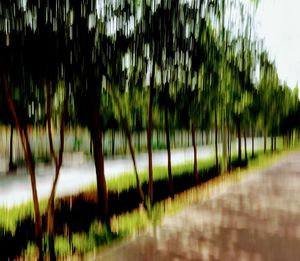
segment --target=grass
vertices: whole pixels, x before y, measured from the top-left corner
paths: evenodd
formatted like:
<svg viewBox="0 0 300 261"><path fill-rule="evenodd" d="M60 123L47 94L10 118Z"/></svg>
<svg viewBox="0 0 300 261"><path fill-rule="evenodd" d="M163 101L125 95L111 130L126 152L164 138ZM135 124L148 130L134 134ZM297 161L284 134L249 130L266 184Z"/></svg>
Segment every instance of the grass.
<svg viewBox="0 0 300 261"><path fill-rule="evenodd" d="M106 228L102 226L101 222L94 221L87 232L75 233L71 235L65 234L56 237L55 248L58 255L62 257L66 257L73 254L82 255L91 251L99 251L99 247L102 249L108 247L112 243L124 238L128 238L136 235L142 232L149 226L159 224L164 216L174 214L188 205L207 199L216 192L226 183L238 182L246 173L268 166L290 151L283 151L273 154L269 153L265 154L261 151L256 153L256 157L252 159L249 156L248 168L243 170L237 169L229 175L226 173L200 185L176 195L174 200L167 199L159 202L154 206L150 212L140 208L131 212L112 217L111 220L112 233L108 232ZM33 218L33 206L32 201L17 207L7 208L4 207L0 208L0 227L3 233L8 231L14 236L17 225L25 219L29 217ZM133 173L125 173L124 175L110 179L107 183L108 190L113 191L120 192L136 186L135 177ZM189 162L184 164L175 166L171 169L174 176L179 176L185 173L193 173L193 163ZM153 171L154 175L154 180L167 180L167 167L155 167ZM198 160L198 169L199 171L213 167L215 163L213 159ZM27 243L27 248L22 252L22 256L27 257L31 257L35 255L36 251L36 247L31 241ZM139 175L141 184L148 182L147 171L139 172ZM45 213L47 200L42 200L40 203L41 214ZM95 191L96 187L94 185L87 188L85 191ZM47 240L45 236L45 243L47 246Z"/></svg>
<svg viewBox="0 0 300 261"><path fill-rule="evenodd" d="M136 181L134 173L124 173L123 175L109 179L107 182L108 189L112 191L120 192L129 188L136 187ZM172 167L172 176L179 176L183 173L193 173L193 162L187 162L180 165L176 165ZM167 177L167 167L163 166L164 167L153 167L153 177L154 181L161 180L165 180ZM214 159L208 159L206 160L198 160L198 171L202 170L207 169L215 165ZM140 184L148 182L148 172L145 170L139 173ZM94 190L96 189L95 185L94 185L88 189Z"/></svg>

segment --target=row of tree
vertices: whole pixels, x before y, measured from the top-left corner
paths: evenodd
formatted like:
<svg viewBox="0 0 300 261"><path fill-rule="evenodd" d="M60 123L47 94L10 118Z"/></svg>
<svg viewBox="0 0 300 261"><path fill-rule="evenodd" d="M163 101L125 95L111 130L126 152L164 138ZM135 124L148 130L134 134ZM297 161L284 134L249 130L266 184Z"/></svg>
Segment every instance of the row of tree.
<svg viewBox="0 0 300 261"><path fill-rule="evenodd" d="M196 129L215 131L216 172L230 170L231 154L231 142L236 132L238 139L238 160L242 160L242 135L246 152L246 136L260 129L264 132L264 147L266 151L267 136L271 135L272 150L276 150L276 137L283 134L289 143L294 132L299 126L299 104L297 88L293 91L279 81L275 66L266 53L255 41L252 30L252 2L247 5L238 1L212 0L172 1L128 0L112 1L80 0L76 1L62 0L49 1L23 0L0 1L0 66L1 74L0 113L2 122L17 127L31 180L34 206L37 242L42 260L42 228L35 177L35 166L26 126L32 124L47 127L50 152L55 168L55 174L47 209L47 229L51 259L55 261L54 240L54 220L55 192L63 159L64 145L64 131L66 126L87 126L90 132L96 172L99 218L110 228L108 197L104 170L103 133L105 129L119 125L125 133L133 163L138 194L142 203L146 201L153 202L152 142L153 118L159 119L159 126L164 129L168 154L168 171L169 193L173 197L173 192L170 134L170 126L174 129L186 129L190 131L194 150L194 176L196 184L200 183L197 162ZM145 196L140 185L131 133L147 128L148 169L149 179L148 192ZM236 30L228 30L231 24L230 11L238 8L241 17ZM53 124L60 129L60 144L57 152L53 143ZM222 136L222 164L219 163L218 136Z"/></svg>

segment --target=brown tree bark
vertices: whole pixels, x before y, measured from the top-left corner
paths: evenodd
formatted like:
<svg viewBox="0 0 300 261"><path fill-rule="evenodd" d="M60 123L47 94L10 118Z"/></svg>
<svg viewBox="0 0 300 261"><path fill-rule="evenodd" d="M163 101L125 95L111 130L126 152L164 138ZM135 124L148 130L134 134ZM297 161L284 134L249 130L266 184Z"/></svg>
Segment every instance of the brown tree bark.
<svg viewBox="0 0 300 261"><path fill-rule="evenodd" d="M267 145L267 130L266 125L265 123L264 130L264 153L266 153Z"/></svg>
<svg viewBox="0 0 300 261"><path fill-rule="evenodd" d="M51 156L55 164L55 174L54 179L52 185L51 192L48 200L47 211L47 229L49 244L50 260L52 261L56 260L55 250L54 245L54 232L55 196L58 181L63 158L64 146L64 138L65 120L67 112L68 98L68 94L69 90L67 86L64 101L63 111L61 116L60 135L60 146L58 159L54 149L52 136L51 117L52 113L51 108L51 96L50 83L51 82L47 81L46 86L47 92L46 90L47 96L47 123L48 135L50 151Z"/></svg>
<svg viewBox="0 0 300 261"><path fill-rule="evenodd" d="M17 114L15 105L11 95L7 79L7 75L4 71L2 76L4 88L7 104L15 122L15 125L18 131L25 157L26 165L30 176L33 199L35 219L35 232L36 240L39 251L38 256L38 260L43 260L42 241L42 226L39 205L37 190L35 171L35 166L32 154L28 136L27 132L21 126L19 118Z"/></svg>
<svg viewBox="0 0 300 261"><path fill-rule="evenodd" d="M274 146L273 148L274 144L273 133L271 133L271 151L273 154Z"/></svg>
<svg viewBox="0 0 300 261"><path fill-rule="evenodd" d="M183 147L183 129L181 129L181 147Z"/></svg>
<svg viewBox="0 0 300 261"><path fill-rule="evenodd" d="M224 115L222 114L223 119L222 120L223 124L222 129L222 158L223 160L222 165L222 169L225 171L229 170L228 169L228 149L227 151L228 145L227 128L228 128L227 126L226 115Z"/></svg>
<svg viewBox="0 0 300 261"><path fill-rule="evenodd" d="M98 211L99 217L104 223L110 231L110 220L108 210L108 196L105 176L104 169L103 141L102 136L102 128L100 120L100 113L99 98L97 94L97 90L94 88L92 88L96 86L89 86L90 89L88 90L89 94L90 108L91 117L92 116L90 124L90 129L92 138L94 154L94 158L96 173L97 192L98 204Z"/></svg>
<svg viewBox="0 0 300 261"><path fill-rule="evenodd" d="M13 124L11 124L10 137L10 147L9 162L9 171L14 171L16 167L15 166L13 162Z"/></svg>
<svg viewBox="0 0 300 261"><path fill-rule="evenodd" d="M199 179L197 163L197 149L195 133L195 126L193 121L192 124L192 140L194 155L194 173L195 183L198 184L199 184Z"/></svg>
<svg viewBox="0 0 300 261"><path fill-rule="evenodd" d="M165 127L167 148L168 162L168 175L169 189L169 193L172 199L174 197L173 190L173 181L171 165L171 156L170 139L169 127L168 112L167 105L165 105Z"/></svg>
<svg viewBox="0 0 300 261"><path fill-rule="evenodd" d="M215 116L214 114L215 118L214 116L215 120L215 151L216 167L216 175L220 174L219 173L219 169L218 154L218 135L217 120L217 108L215 108L214 112Z"/></svg>
<svg viewBox="0 0 300 261"><path fill-rule="evenodd" d="M136 181L136 187L138 194L140 198L140 202L143 203L144 203L144 194L141 188L138 173L136 163L134 147L132 141L132 139L128 124L127 120L123 114L122 115L122 110L120 102L116 94L112 88L109 88L109 90L116 105L117 105L118 111L120 115L122 126L124 130L125 134L127 138L128 143L131 156L134 168L134 170Z"/></svg>
<svg viewBox="0 0 300 261"><path fill-rule="evenodd" d="M241 136L241 124L240 115L238 118L237 125L238 141L238 160L239 164L241 164L242 154Z"/></svg>
<svg viewBox="0 0 300 261"><path fill-rule="evenodd" d="M114 156L115 152L115 130L113 127L112 132L112 149L111 147L112 152L112 156Z"/></svg>
<svg viewBox="0 0 300 261"><path fill-rule="evenodd" d="M155 74L155 64L153 60L152 71L152 73L150 81L150 87L149 104L148 119L147 138L148 161L148 173L149 177L148 194L149 202L150 200L150 204L152 207L153 201L153 175L152 156L152 114L153 98L154 94Z"/></svg>
<svg viewBox="0 0 300 261"><path fill-rule="evenodd" d="M244 130L243 134L244 132L244 151L245 149L244 154L245 152L244 156L245 154L245 161L247 162L248 161L247 152L247 142L246 135L246 131Z"/></svg>
<svg viewBox="0 0 300 261"><path fill-rule="evenodd" d="M156 132L156 144L157 150L159 147L159 142L160 144L159 137L159 130L157 127Z"/></svg>
<svg viewBox="0 0 300 261"><path fill-rule="evenodd" d="M228 135L228 163L227 170L230 171L231 169L231 140L230 129L229 124L228 122L228 127L227 131Z"/></svg>
<svg viewBox="0 0 300 261"><path fill-rule="evenodd" d="M137 134L138 134L138 150L140 153L141 150L140 137L141 134L139 130Z"/></svg>
<svg viewBox="0 0 300 261"><path fill-rule="evenodd" d="M253 126L252 129L252 133L251 131L252 137L252 158L254 158L254 133L255 131Z"/></svg>

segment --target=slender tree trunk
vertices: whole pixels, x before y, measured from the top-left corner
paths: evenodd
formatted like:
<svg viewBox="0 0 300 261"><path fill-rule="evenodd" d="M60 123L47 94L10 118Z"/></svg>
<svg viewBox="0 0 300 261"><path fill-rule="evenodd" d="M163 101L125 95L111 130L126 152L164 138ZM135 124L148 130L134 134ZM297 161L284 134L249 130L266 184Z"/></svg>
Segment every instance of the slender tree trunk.
<svg viewBox="0 0 300 261"><path fill-rule="evenodd" d="M124 153L126 156L127 152L127 136L125 132L124 131L123 136L124 144L123 142L124 148Z"/></svg>
<svg viewBox="0 0 300 261"><path fill-rule="evenodd" d="M111 147L112 152L112 156L114 156L115 152L115 130L113 127L112 132L112 149Z"/></svg>
<svg viewBox="0 0 300 261"><path fill-rule="evenodd" d="M264 129L264 153L266 153L267 145L267 129L265 124Z"/></svg>
<svg viewBox="0 0 300 261"><path fill-rule="evenodd" d="M255 131L253 126L252 129L252 133L251 131L252 135L252 158L254 158L254 133Z"/></svg>
<svg viewBox="0 0 300 261"><path fill-rule="evenodd" d="M227 131L228 135L228 166L227 168L229 172L231 169L231 140L230 129L229 124L228 122L228 127Z"/></svg>
<svg viewBox="0 0 300 261"><path fill-rule="evenodd" d="M274 148L273 145L274 147L273 133L272 131L271 136L271 152L273 153Z"/></svg>
<svg viewBox="0 0 300 261"><path fill-rule="evenodd" d="M218 136L217 121L217 108L215 108L214 112L215 116L214 114L215 118L215 151L216 167L216 175L220 174L219 173L219 169L218 154Z"/></svg>
<svg viewBox="0 0 300 261"><path fill-rule="evenodd" d="M223 156L223 162L222 167L224 171L226 171L228 166L227 167L228 162L227 147L228 147L227 144L228 140L227 142L227 132L226 117L224 117L223 122L224 126L223 124L223 137L222 146L223 144L222 149L223 153L222 158Z"/></svg>
<svg viewBox="0 0 300 261"><path fill-rule="evenodd" d="M188 142L188 148L190 144L189 139L189 130L187 134Z"/></svg>
<svg viewBox="0 0 300 261"><path fill-rule="evenodd" d="M153 176L152 157L152 110L153 102L155 78L155 64L153 61L152 69L152 73L150 81L150 88L149 103L148 120L147 139L148 159L149 182L148 189L148 196L150 203L151 207L153 203Z"/></svg>
<svg viewBox="0 0 300 261"><path fill-rule="evenodd" d="M55 205L55 192L58 180L58 178L60 171L60 166L56 166L55 169L55 178L53 182L52 188L50 196L48 200L47 211L47 230L49 243L49 247L50 259L52 261L56 260L55 250L54 237L54 225Z"/></svg>
<svg viewBox="0 0 300 261"><path fill-rule="evenodd" d="M194 173L195 183L198 184L199 184L199 179L197 163L197 149L195 133L195 126L193 121L192 124L192 142L194 153Z"/></svg>
<svg viewBox="0 0 300 261"><path fill-rule="evenodd" d="M237 126L238 138L238 159L239 165L241 164L242 154L241 136L241 121L239 116L238 118Z"/></svg>
<svg viewBox="0 0 300 261"><path fill-rule="evenodd" d="M120 102L116 94L113 90L114 89L110 88L111 95L113 96L113 99L117 106L119 114L120 114L122 126L127 139L131 156L133 163L136 181L136 186L138 194L140 198L140 202L143 203L144 203L144 195L142 190L140 184L136 163L134 148L132 141L132 139L128 124L127 120L123 114L122 115L122 110Z"/></svg>
<svg viewBox="0 0 300 261"><path fill-rule="evenodd" d="M13 163L13 124L11 124L10 140L10 147L9 162L9 171L11 171L15 170L15 167Z"/></svg>
<svg viewBox="0 0 300 261"><path fill-rule="evenodd" d="M277 149L277 136L275 133L274 142L274 151L278 150Z"/></svg>
<svg viewBox="0 0 300 261"><path fill-rule="evenodd" d="M206 138L206 145L208 145L209 141L209 133L207 129L205 132L206 136L205 134Z"/></svg>
<svg viewBox="0 0 300 261"><path fill-rule="evenodd" d="M156 132L156 146L158 150L159 147L159 130L157 127Z"/></svg>
<svg viewBox="0 0 300 261"><path fill-rule="evenodd" d="M30 176L33 199L34 210L35 218L35 232L36 240L39 251L38 256L38 260L43 260L42 241L42 226L40 213L36 182L35 171L35 167L28 136L27 133L21 126L19 118L17 114L15 105L10 92L8 83L7 78L7 74L3 71L3 81L4 89L8 106L11 113L15 122L16 127L18 131L25 157L26 165Z"/></svg>
<svg viewBox="0 0 300 261"><path fill-rule="evenodd" d="M140 140L140 134L141 136L140 131L138 131L137 135L138 133L138 151L140 152L141 151Z"/></svg>
<svg viewBox="0 0 300 261"><path fill-rule="evenodd" d="M164 111L165 115L165 123L166 143L167 148L168 164L168 172L169 190L169 194L173 199L173 182L171 166L171 157L170 138L169 127L168 112L169 92L169 86L167 82L165 85L164 81L164 77L163 72L164 74L164 68L162 58L162 56L160 56L161 77L162 89L164 93L165 101ZM174 133L174 147L175 145L175 131Z"/></svg>
<svg viewBox="0 0 300 261"><path fill-rule="evenodd" d="M169 126L168 113L168 109L166 104L165 106L165 127L167 148L168 160L168 173L169 189L169 193L171 197L172 199L173 197L173 181L171 165L171 156L170 139Z"/></svg>
<svg viewBox="0 0 300 261"><path fill-rule="evenodd" d="M181 129L181 147L183 147L183 129Z"/></svg>
<svg viewBox="0 0 300 261"><path fill-rule="evenodd" d="M126 130L127 136L127 138L129 146L131 156L133 163L136 180L136 183L137 191L139 195L141 203L144 203L144 195L140 185L140 183L137 169L135 155L134 148L132 142L131 135L128 128L127 132Z"/></svg>
<svg viewBox="0 0 300 261"><path fill-rule="evenodd" d="M107 226L110 231L110 222L108 210L108 196L105 177L104 170L104 163L102 131L100 120L99 103L99 98L96 89L89 85L90 90L89 91L89 101L91 105L90 109L91 109L92 120L90 123L90 129L92 137L94 154L94 158L96 173L97 192L98 202L98 212L99 216L102 220Z"/></svg>
<svg viewBox="0 0 300 261"><path fill-rule="evenodd" d="M176 147L176 132L174 129L173 134L173 146Z"/></svg>
<svg viewBox="0 0 300 261"><path fill-rule="evenodd" d="M65 94L63 111L61 116L60 135L60 146L58 158L57 157L54 149L53 142L51 124L51 102L50 83L48 80L46 85L47 91L46 90L47 95L47 121L48 135L50 151L53 160L55 164L55 174L53 182L50 196L48 200L47 211L47 228L49 243L50 260L52 261L56 260L55 250L54 243L54 230L55 198L55 194L59 176L61 167L62 166L64 147L64 140L65 118L66 118L68 101L69 91L68 87L66 88L66 92Z"/></svg>
<svg viewBox="0 0 300 261"><path fill-rule="evenodd" d="M244 146L245 152L244 150L245 156L245 160L247 164L248 159L247 154L247 143L246 132L244 129Z"/></svg>

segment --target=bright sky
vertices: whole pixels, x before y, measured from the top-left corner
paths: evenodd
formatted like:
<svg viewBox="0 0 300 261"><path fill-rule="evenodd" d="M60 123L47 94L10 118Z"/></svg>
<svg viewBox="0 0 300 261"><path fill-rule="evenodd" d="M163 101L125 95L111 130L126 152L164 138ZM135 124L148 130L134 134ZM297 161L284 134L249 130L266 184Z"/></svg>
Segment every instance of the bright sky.
<svg viewBox="0 0 300 261"><path fill-rule="evenodd" d="M261 0L257 10L257 20L256 31L259 38L264 38L264 45L270 53L270 57L274 59L278 70L279 77L282 81L286 81L290 88L294 88L298 81L300 84L300 7L300 0Z"/></svg>

